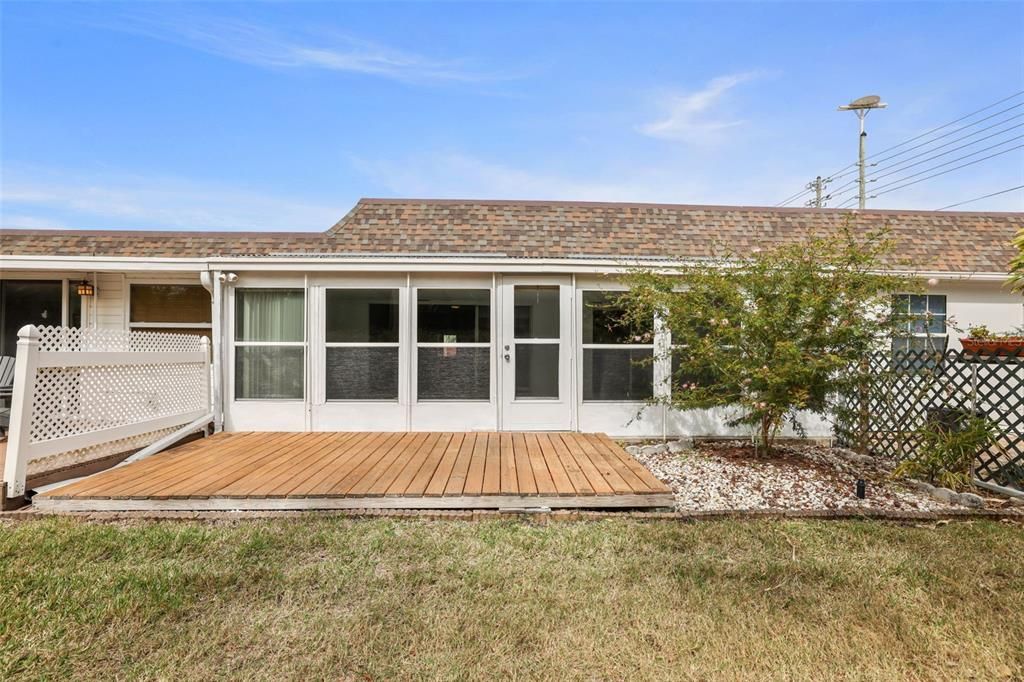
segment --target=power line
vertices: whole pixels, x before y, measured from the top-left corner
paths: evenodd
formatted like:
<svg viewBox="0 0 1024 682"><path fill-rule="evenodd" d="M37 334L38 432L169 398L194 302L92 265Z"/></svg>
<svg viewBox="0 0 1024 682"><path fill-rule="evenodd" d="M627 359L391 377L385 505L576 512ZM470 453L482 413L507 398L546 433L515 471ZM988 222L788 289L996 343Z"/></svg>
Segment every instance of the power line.
<svg viewBox="0 0 1024 682"><path fill-rule="evenodd" d="M895 144L871 155L868 159L893 151L904 145L932 134L933 133L970 118L975 115L989 110L1005 101L1009 101L1015 97L1018 97L1024 94L1024 90L1021 90L1001 99L985 106L978 110L965 115L947 123L943 123L942 125L922 133L919 135L903 141L898 144ZM1015 109L1024 102L1012 105L1010 109L1006 109L974 122L970 125L975 125L991 118L1010 111L1011 109ZM950 135L957 131L952 130L945 134ZM957 130L963 130L963 128L958 128ZM939 137L944 137L944 134ZM845 168L840 170L847 170Z"/></svg>
<svg viewBox="0 0 1024 682"><path fill-rule="evenodd" d="M1024 189L1024 185L1020 185L1018 186L995 192L982 196L948 205L934 210L940 211L985 199L1018 190Z"/></svg>
<svg viewBox="0 0 1024 682"><path fill-rule="evenodd" d="M934 133L996 106L1024 94L1024 89L989 105L925 132L892 146L874 153L865 158L872 158L898 148ZM1024 106L1024 101L1001 111L962 127L938 137L939 139L1004 113L1020 106ZM841 169L837 173L856 166L856 162ZM835 179L836 174L826 176Z"/></svg>
<svg viewBox="0 0 1024 682"><path fill-rule="evenodd" d="M881 163L890 159L895 158L916 149L927 146L948 136L974 126L985 121L1019 107L1024 106L1024 101L997 113L951 131L932 140L927 141L909 148L901 152L877 160L875 163ZM1008 121L1024 116L1024 114L1019 114L1005 119L980 130L974 132L952 141L948 144L964 139L998 126Z"/></svg>
<svg viewBox="0 0 1024 682"><path fill-rule="evenodd" d="M931 135L1022 95L1024 95L1023 89L988 105L894 145L869 155L864 159L871 159ZM1024 105L1023 101L1012 106L927 141L923 143L876 161L870 165L875 166L884 161L900 156L916 149L930 145L949 136ZM824 180L831 182L858 171L859 162L854 162L826 176L822 176ZM980 133L1024 115L1018 114L952 141L936 147L932 151ZM800 191L775 205L784 206L814 191L808 188ZM910 160L931 152L927 151L906 160ZM825 199L836 196L835 191ZM837 190L847 185L841 185Z"/></svg>
<svg viewBox="0 0 1024 682"><path fill-rule="evenodd" d="M881 168L888 171L880 174L876 171L868 174L870 183L879 179L935 159L972 146L984 141L1019 128L1024 127L1024 122L1004 129L947 151L924 158L919 161L913 161L931 152L972 136L978 133L996 126L991 126L987 128L938 146L929 151L918 154L900 162L893 169ZM853 190L857 180L853 179L837 187L829 194L827 198L835 199ZM994 148L1000 145L1021 138L1018 136L962 156L952 160L951 163ZM1023 113L1012 118L1024 117Z"/></svg>
<svg viewBox="0 0 1024 682"><path fill-rule="evenodd" d="M986 160L992 158L1008 153L1017 149L1024 148L1024 144L1016 146L967 163L938 173L921 178L912 182L894 187L883 192L879 191L873 197L877 197L920 182L952 172L956 170L976 164ZM914 176L907 176L907 177L882 186L879 189L885 188Z"/></svg>

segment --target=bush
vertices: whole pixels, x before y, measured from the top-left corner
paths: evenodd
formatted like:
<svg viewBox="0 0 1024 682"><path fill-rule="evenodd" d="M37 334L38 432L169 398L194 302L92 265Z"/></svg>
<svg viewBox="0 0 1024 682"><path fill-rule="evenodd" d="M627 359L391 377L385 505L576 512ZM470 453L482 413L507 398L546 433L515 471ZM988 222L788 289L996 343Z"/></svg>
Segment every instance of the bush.
<svg viewBox="0 0 1024 682"><path fill-rule="evenodd" d="M960 491L972 485L974 461L978 453L992 443L995 437L995 430L987 419L974 415L944 411L939 418L930 419L922 436L922 440L915 458L906 460L898 465L894 473L898 476L926 479L930 483Z"/></svg>

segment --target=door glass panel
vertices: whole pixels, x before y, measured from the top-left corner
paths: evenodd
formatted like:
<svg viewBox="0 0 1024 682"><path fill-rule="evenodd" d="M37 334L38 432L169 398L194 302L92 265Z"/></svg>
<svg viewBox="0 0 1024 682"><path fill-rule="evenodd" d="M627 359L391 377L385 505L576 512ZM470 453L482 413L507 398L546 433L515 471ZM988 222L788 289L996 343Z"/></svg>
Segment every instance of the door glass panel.
<svg viewBox="0 0 1024 682"><path fill-rule="evenodd" d="M397 343L399 339L399 293L397 289L328 289L326 293L326 342L331 343Z"/></svg>
<svg viewBox="0 0 1024 682"><path fill-rule="evenodd" d="M515 358L515 399L528 398L550 398L557 399L559 395L559 344L517 344Z"/></svg>
<svg viewBox="0 0 1024 682"><path fill-rule="evenodd" d="M62 322L62 294L63 286L61 281L2 280L0 284L0 319L2 330L0 337L0 355L15 356L19 331L24 325L51 326L60 326Z"/></svg>
<svg viewBox="0 0 1024 682"><path fill-rule="evenodd" d="M451 347L422 347L418 348L417 390L419 400L429 400L486 401L490 399L490 347Z"/></svg>
<svg viewBox="0 0 1024 682"><path fill-rule="evenodd" d="M514 286L514 336L518 339L556 339L560 337L559 294L559 286Z"/></svg>
<svg viewBox="0 0 1024 682"><path fill-rule="evenodd" d="M417 340L421 343L488 343L490 339L490 291L486 289L419 289L417 293Z"/></svg>

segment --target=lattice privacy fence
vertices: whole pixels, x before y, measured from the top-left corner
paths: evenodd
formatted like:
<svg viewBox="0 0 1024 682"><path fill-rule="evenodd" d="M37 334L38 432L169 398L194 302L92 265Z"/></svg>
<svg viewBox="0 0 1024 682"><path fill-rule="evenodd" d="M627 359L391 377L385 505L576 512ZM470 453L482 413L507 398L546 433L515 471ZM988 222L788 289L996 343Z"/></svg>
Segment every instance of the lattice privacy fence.
<svg viewBox="0 0 1024 682"><path fill-rule="evenodd" d="M19 334L11 423L4 474L8 497L23 494L25 476L142 447L211 412L209 341L203 336L139 331L98 330L57 327L25 327Z"/></svg>
<svg viewBox="0 0 1024 682"><path fill-rule="evenodd" d="M998 435L994 442L976 455L975 477L981 482L1018 491L1024 490L1024 354L988 356L956 351L941 353L908 351L904 352L875 354L868 360L873 379L871 388L858 395L846 397L848 410L836 428L839 443L852 447L864 444L870 453L898 460L915 457L925 429L931 421L944 419L956 414L976 414L985 418L993 425Z"/></svg>

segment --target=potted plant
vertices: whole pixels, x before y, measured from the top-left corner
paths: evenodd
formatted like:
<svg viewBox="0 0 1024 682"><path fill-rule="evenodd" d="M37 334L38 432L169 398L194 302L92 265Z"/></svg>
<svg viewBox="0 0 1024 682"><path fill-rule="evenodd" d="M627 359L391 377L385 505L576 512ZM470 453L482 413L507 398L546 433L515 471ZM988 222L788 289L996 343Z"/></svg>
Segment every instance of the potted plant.
<svg viewBox="0 0 1024 682"><path fill-rule="evenodd" d="M999 334L991 332L985 325L968 326L968 336L961 339L961 345L965 351L981 355L993 355L997 356L1016 355L1024 357L1024 329L1018 328L1006 333Z"/></svg>

